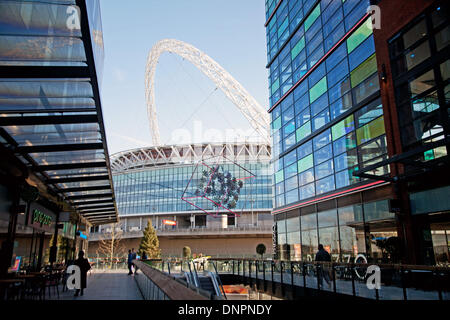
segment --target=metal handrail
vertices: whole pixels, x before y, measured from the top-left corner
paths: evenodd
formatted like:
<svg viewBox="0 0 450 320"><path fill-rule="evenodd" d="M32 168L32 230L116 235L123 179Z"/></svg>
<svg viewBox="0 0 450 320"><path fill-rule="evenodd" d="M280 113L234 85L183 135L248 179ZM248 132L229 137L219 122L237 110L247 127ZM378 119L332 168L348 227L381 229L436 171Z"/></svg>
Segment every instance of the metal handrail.
<svg viewBox="0 0 450 320"><path fill-rule="evenodd" d="M227 297L224 290L223 285L223 284L218 273L217 266L213 263L215 262L212 262L213 268L214 266L215 273L217 277L219 282L220 288L225 299L227 299Z"/></svg>

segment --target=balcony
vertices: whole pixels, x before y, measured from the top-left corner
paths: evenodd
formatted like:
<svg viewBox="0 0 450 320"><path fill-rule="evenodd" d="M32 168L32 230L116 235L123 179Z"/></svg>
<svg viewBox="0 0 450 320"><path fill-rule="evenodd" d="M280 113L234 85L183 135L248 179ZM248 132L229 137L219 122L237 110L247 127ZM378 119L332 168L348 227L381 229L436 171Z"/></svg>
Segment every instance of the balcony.
<svg viewBox="0 0 450 320"><path fill-rule="evenodd" d="M225 235L229 236L262 235L267 235L272 233L272 226L260 226L244 225L242 226L223 228L204 227L188 228L178 228L170 229L166 228L164 229L158 228L156 229L158 237L183 237L212 236L218 236ZM120 235L122 239L133 238L141 238L144 232L137 227L131 227L126 231L122 231ZM97 241L103 239L109 239L111 236L111 230L106 229L104 232L90 234L90 241Z"/></svg>

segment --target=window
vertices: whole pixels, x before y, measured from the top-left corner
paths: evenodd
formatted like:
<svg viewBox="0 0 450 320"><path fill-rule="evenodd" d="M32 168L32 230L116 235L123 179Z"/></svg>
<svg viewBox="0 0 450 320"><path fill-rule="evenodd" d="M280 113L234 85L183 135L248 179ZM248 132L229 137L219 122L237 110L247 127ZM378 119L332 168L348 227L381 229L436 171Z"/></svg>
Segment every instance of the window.
<svg viewBox="0 0 450 320"><path fill-rule="evenodd" d="M308 169L313 167L314 163L312 153L304 158L298 161L298 172L300 173Z"/></svg>
<svg viewBox="0 0 450 320"><path fill-rule="evenodd" d="M364 80L375 72L377 71L377 66L376 55L374 54L371 56L365 61L355 69L351 72L351 82L352 88L356 87L359 84Z"/></svg>
<svg viewBox="0 0 450 320"><path fill-rule="evenodd" d="M291 57L293 61L303 49L305 46L305 40L303 36L298 42L292 49L291 52Z"/></svg>
<svg viewBox="0 0 450 320"><path fill-rule="evenodd" d="M355 132L353 132L339 139L333 143L334 154L337 155L341 153L356 147L357 145L356 146Z"/></svg>
<svg viewBox="0 0 450 320"><path fill-rule="evenodd" d="M406 56L406 62L407 70L411 70L411 69L430 57L431 53L430 52L429 42L424 42L424 43L409 52Z"/></svg>
<svg viewBox="0 0 450 320"><path fill-rule="evenodd" d="M314 173L314 169L309 169L303 172L298 175L298 181L300 186L303 186L314 181L315 178Z"/></svg>
<svg viewBox="0 0 450 320"><path fill-rule="evenodd" d="M333 168L333 161L331 160L329 160L315 167L315 175L316 179L320 179L324 177L328 176L334 173Z"/></svg>
<svg viewBox="0 0 450 320"><path fill-rule="evenodd" d="M355 119L356 125L358 128L368 123L382 115L383 115L383 110L382 106L379 102L372 105L366 106L362 108L355 113Z"/></svg>
<svg viewBox="0 0 450 320"><path fill-rule="evenodd" d="M312 103L324 93L327 91L327 77L325 76L313 87L310 90L310 103Z"/></svg>
<svg viewBox="0 0 450 320"><path fill-rule="evenodd" d="M350 132L354 130L355 128L354 118L352 114L350 116L341 121L332 127L331 132L332 130L332 137L333 141L334 141L340 138Z"/></svg>
<svg viewBox="0 0 450 320"><path fill-rule="evenodd" d="M364 42L351 53L348 57L350 68L350 70L353 70L375 52L375 47L373 35L369 36Z"/></svg>
<svg viewBox="0 0 450 320"><path fill-rule="evenodd" d="M283 170L281 170L275 174L275 182L278 183L284 180L284 174Z"/></svg>
<svg viewBox="0 0 450 320"><path fill-rule="evenodd" d="M373 33L372 26L372 22L370 18L368 18L347 40L347 49L348 53L350 53L357 47L368 37Z"/></svg>
<svg viewBox="0 0 450 320"><path fill-rule="evenodd" d="M297 129L296 133L296 137L297 141L298 142L305 138L306 137L311 134L311 122L308 122L302 126L298 129Z"/></svg>
<svg viewBox="0 0 450 320"><path fill-rule="evenodd" d="M297 149L297 155L298 159L304 158L305 156L309 155L313 152L312 149L312 142L310 141L308 141L298 148Z"/></svg>
<svg viewBox="0 0 450 320"><path fill-rule="evenodd" d="M293 203L298 201L299 199L298 192L299 194L297 187L293 190L286 193L286 204L288 204ZM297 178L296 176L295 178Z"/></svg>
<svg viewBox="0 0 450 320"><path fill-rule="evenodd" d="M313 139L314 150L317 150L330 143L331 141L331 137L330 130L326 130L326 131L322 133Z"/></svg>
<svg viewBox="0 0 450 320"><path fill-rule="evenodd" d="M317 117L313 118L312 127L313 132L316 131L328 123L329 123L330 119L329 112L328 108L327 108L316 116Z"/></svg>
<svg viewBox="0 0 450 320"><path fill-rule="evenodd" d="M335 189L335 184L334 175L332 175L328 177L323 179L316 182L316 193L317 195L332 191L333 190Z"/></svg>
<svg viewBox="0 0 450 320"><path fill-rule="evenodd" d="M314 183L312 183L299 188L300 198L300 200L303 200L314 196L315 194L315 187Z"/></svg>
<svg viewBox="0 0 450 320"><path fill-rule="evenodd" d="M371 95L376 93L379 89L379 83L378 74L375 74L365 80L354 89L355 102L360 103L364 101L365 99Z"/></svg>
<svg viewBox="0 0 450 320"><path fill-rule="evenodd" d="M305 31L309 31L308 30L317 19L320 15L321 11L320 10L320 2L314 9L305 21L304 25Z"/></svg>
<svg viewBox="0 0 450 320"><path fill-rule="evenodd" d="M332 158L333 154L332 153L332 145L330 144L314 152L314 155L315 165L319 164L331 158Z"/></svg>

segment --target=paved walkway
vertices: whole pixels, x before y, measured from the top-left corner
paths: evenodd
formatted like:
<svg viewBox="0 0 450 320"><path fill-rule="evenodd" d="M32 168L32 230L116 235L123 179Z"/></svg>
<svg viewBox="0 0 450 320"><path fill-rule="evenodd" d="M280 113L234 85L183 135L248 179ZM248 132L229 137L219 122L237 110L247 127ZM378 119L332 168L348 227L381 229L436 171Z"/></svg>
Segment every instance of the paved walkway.
<svg viewBox="0 0 450 320"><path fill-rule="evenodd" d="M88 273L87 287L84 291L84 295L82 296L74 297L74 290L65 291L63 294L62 289L60 285L60 300L142 300L142 296L134 279L134 275L127 275L128 270L113 270L109 271L99 270L93 270L91 274ZM52 289L52 299L58 299L54 295ZM48 294L46 298L48 299Z"/></svg>

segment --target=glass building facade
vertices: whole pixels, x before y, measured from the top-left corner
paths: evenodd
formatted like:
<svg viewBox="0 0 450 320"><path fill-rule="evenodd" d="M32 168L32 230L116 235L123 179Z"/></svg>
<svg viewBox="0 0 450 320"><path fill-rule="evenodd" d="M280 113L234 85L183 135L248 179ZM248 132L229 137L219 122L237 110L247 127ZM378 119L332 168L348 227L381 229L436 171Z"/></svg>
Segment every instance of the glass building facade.
<svg viewBox="0 0 450 320"><path fill-rule="evenodd" d="M2 0L0 4L0 228L1 253L0 258L0 279L8 272L19 272L18 268L9 271L12 262L20 262L20 268L26 271L39 271L50 264L68 263L76 257L77 251L86 249L87 240L79 236L88 226L117 222L117 213L102 112L99 83L102 77L103 61L103 40L99 0L14 1Z"/></svg>
<svg viewBox="0 0 450 320"><path fill-rule="evenodd" d="M141 170L135 170L114 175L114 183L118 208L121 215L135 214L165 213L199 211L198 209L181 199L182 195L194 196L197 185L202 177L202 170L196 170L196 164L179 165ZM272 184L271 172L269 163L247 163L242 165L257 176L249 184L244 184L235 210L238 214L242 210L250 210L252 205L254 210L263 209L270 209L272 204L271 184ZM238 179L243 178L241 170L236 170L235 164L222 164L223 169L229 172ZM194 203L206 211L214 211L213 203L204 198Z"/></svg>
<svg viewBox="0 0 450 320"><path fill-rule="evenodd" d="M389 212L387 200L371 202L359 201L349 206L341 206L332 201L321 207L316 205L299 209L293 214L284 214L285 208L298 207L308 203L315 203L325 196L375 182L356 176L352 173L388 158L383 109L380 94L380 84L371 18L367 13L370 4L368 0L320 1L283 0L271 14L274 1L267 1L268 16L267 33L271 124L273 144L274 186L274 210L277 234L277 256L282 259L313 261L320 242L331 255L333 261L350 262L370 259L381 261L397 259L396 252L383 251L383 243L397 239L395 215ZM389 174L389 166L382 166L376 170L378 174Z"/></svg>
<svg viewBox="0 0 450 320"><path fill-rule="evenodd" d="M320 1L313 7L308 7L313 1L282 1L267 27L268 45L279 49L269 56L271 105L273 149L275 177L275 209L360 183L361 179L352 175L354 171L386 158L387 150L382 103L379 97L379 81L371 18L366 16L369 1ZM289 36L280 38L272 45L273 30L278 25L277 35L286 31ZM292 14L298 11L302 19L291 19ZM282 21L288 21L290 27L284 30ZM388 171L388 167L378 169Z"/></svg>
<svg viewBox="0 0 450 320"><path fill-rule="evenodd" d="M274 210L277 256L282 259L313 260L319 243L329 251L333 261L346 262L363 261L386 262L411 261L427 264L439 263L444 259L448 265L449 247L442 245L448 229L448 203L437 196L448 191L448 183L438 178L448 172L448 166L441 162L448 157L448 144L444 140L449 127L448 90L449 23L448 6L443 1L419 2L400 20L395 14L397 6L388 1L349 0L266 0L267 67L269 71L269 108L273 146L274 190ZM374 3L379 6L381 17L372 10ZM375 29L377 19L381 19L381 28ZM424 202L437 204L424 209ZM390 20L395 21L395 26L385 27ZM427 170L434 173L427 178L423 175ZM432 215L419 217L417 211Z"/></svg>
<svg viewBox="0 0 450 320"><path fill-rule="evenodd" d="M208 167L218 171L230 173L232 177L243 182L236 205L232 210L237 214L243 211L260 210L270 211L272 207L272 170L270 162L270 147L235 145L205 145L197 147L183 146L161 147L145 150L134 150L114 155L112 164L114 185L119 214L124 217L128 215L143 215L169 213L199 213L203 214L216 212L213 202L204 198L189 199L198 195L197 191L205 172ZM182 199L183 198L190 200L195 206ZM257 149L264 152L252 154ZM129 161L127 165L123 165L125 159ZM225 214L230 211L221 209Z"/></svg>

